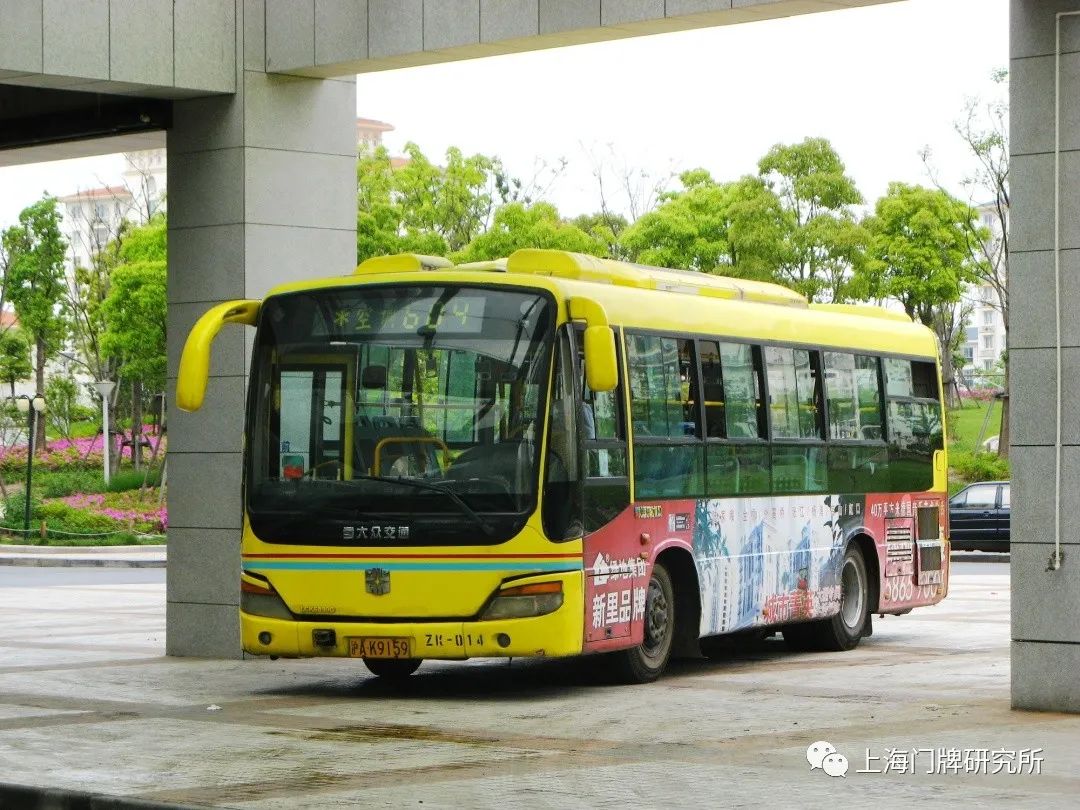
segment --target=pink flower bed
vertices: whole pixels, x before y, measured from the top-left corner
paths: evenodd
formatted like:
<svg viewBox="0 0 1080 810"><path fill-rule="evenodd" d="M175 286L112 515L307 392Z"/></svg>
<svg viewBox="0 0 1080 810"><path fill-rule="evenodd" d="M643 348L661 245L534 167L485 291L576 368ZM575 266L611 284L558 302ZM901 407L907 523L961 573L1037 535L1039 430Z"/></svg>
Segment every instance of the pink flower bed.
<svg viewBox="0 0 1080 810"><path fill-rule="evenodd" d="M56 470L78 466L89 468L99 468L103 465L102 437L98 435L93 437L85 437L73 439L60 439L47 441L45 453L35 454L35 465L48 470ZM25 467L27 458L27 444L21 444L7 449L0 448L0 467L6 470ZM144 425L144 436L152 442L156 442L156 437L151 433L151 425ZM132 458L132 448L129 446L122 449L121 457ZM162 451L166 442L162 439Z"/></svg>
<svg viewBox="0 0 1080 810"><path fill-rule="evenodd" d="M156 505L156 490L151 490L150 503L140 502L138 491L102 494L77 493L57 500L69 507L102 515L144 531L166 532L167 526L167 507Z"/></svg>

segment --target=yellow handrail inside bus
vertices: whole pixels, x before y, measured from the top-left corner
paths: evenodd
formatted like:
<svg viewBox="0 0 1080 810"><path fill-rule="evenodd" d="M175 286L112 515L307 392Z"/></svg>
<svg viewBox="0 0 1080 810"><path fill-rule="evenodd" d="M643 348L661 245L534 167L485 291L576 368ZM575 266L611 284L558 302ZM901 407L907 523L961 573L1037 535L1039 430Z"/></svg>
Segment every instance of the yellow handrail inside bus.
<svg viewBox="0 0 1080 810"><path fill-rule="evenodd" d="M211 344L223 325L227 323L255 324L262 302L255 300L234 300L215 306L201 316L189 333L181 356L176 393L177 406L184 411L196 411L203 405L209 374Z"/></svg>

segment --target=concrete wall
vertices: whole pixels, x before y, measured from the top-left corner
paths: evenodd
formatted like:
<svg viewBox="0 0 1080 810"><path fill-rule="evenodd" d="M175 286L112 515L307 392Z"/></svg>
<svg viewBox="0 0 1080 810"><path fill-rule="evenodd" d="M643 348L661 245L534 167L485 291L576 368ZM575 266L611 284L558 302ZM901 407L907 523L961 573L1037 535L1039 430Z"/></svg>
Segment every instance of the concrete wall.
<svg viewBox="0 0 1080 810"><path fill-rule="evenodd" d="M1053 551L1055 512L1054 495L1056 395L1054 176L1054 125L1055 17L1058 12L1080 11L1080 0L1011 0L1011 137L1010 332L1012 476L1012 703L1016 708L1080 711L1080 418L1076 417L1080 393L1080 79L1080 17L1063 18L1061 72L1061 287L1063 364L1062 537L1064 560L1059 570L1048 570Z"/></svg>
<svg viewBox="0 0 1080 810"><path fill-rule="evenodd" d="M0 82L35 87L174 98L235 90L236 64L234 44L236 20L232 0L1 0L0 5Z"/></svg>
<svg viewBox="0 0 1080 810"><path fill-rule="evenodd" d="M169 252L168 313L169 392L175 394L175 377L183 341L194 320L216 302L241 298L261 298L271 286L284 280L346 274L355 267L356 190L355 185L355 78L326 80L268 76L264 71L262 3L236 0L236 47L235 94L175 102L173 127L168 133ZM252 331L233 325L224 329L215 343L206 406L194 415L170 408L169 487L169 562L167 574L167 650L170 655L239 657L238 586L239 576L241 433Z"/></svg>
<svg viewBox="0 0 1080 810"><path fill-rule="evenodd" d="M878 4L897 0L314 0L310 2L266 0L266 70L308 76L334 76L510 53L643 35Z"/></svg>

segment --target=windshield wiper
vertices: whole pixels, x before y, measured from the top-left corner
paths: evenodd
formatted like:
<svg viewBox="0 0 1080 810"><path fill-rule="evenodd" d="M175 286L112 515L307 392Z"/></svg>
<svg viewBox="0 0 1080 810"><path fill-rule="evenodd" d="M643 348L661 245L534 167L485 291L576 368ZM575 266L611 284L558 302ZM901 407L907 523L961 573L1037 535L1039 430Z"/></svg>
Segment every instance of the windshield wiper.
<svg viewBox="0 0 1080 810"><path fill-rule="evenodd" d="M416 488L437 492L447 496L450 500L482 530L486 537L492 537L494 533L490 526L454 491L434 483L399 477L380 476L354 473L351 480L367 480L393 484L399 484Z"/></svg>

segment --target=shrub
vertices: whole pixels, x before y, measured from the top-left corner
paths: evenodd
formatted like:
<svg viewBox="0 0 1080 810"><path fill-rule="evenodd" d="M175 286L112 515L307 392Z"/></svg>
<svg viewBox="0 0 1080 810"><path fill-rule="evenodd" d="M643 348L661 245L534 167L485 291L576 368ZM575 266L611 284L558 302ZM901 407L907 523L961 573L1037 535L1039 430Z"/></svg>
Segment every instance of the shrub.
<svg viewBox="0 0 1080 810"><path fill-rule="evenodd" d="M67 496L79 492L91 492L96 493L105 491L104 479L102 472L82 469L68 469L70 470L47 471L35 475L33 479L33 490L40 493L43 498L54 498Z"/></svg>
<svg viewBox="0 0 1080 810"><path fill-rule="evenodd" d="M950 454L950 463L957 473L969 482L1000 480L1007 480L1010 476L1009 461L993 453L957 451Z"/></svg>
<svg viewBox="0 0 1080 810"><path fill-rule="evenodd" d="M80 493L66 497L61 501L65 505L78 511L88 511L115 521L119 524L118 528L130 528L143 532L163 532L167 524L167 511L165 507L157 505L156 491L150 490L150 497L146 500L140 499L135 491L115 493L95 494Z"/></svg>
<svg viewBox="0 0 1080 810"><path fill-rule="evenodd" d="M24 518L25 500L24 493L19 492L10 496L4 501L4 511L3 516L0 520L0 527L22 531L24 524ZM32 498L31 515L31 526L35 525L34 517L41 504L40 494L35 493Z"/></svg>
<svg viewBox="0 0 1080 810"><path fill-rule="evenodd" d="M139 489L145 480L150 488L160 486L161 474L161 468L158 467L151 471L147 479L145 470L133 470L133 469L118 471L111 475L107 492L122 492ZM101 490L83 490L87 491L103 491Z"/></svg>
<svg viewBox="0 0 1080 810"><path fill-rule="evenodd" d="M105 515L72 507L62 502L54 501L41 504L34 514L34 523L37 524L44 520L49 531L77 534L92 534L113 532L126 528L125 524Z"/></svg>
<svg viewBox="0 0 1080 810"><path fill-rule="evenodd" d="M68 539L74 542L90 541L85 535L105 535L120 531L130 538L135 533L162 533L167 522L165 510L154 507L137 508L125 501L125 495L75 494L63 500L43 501L34 495L31 510L31 537L35 537L41 522L45 521L49 535L61 541ZM24 524L25 497L20 493L8 498L5 502L4 516L0 521L0 527L16 530L20 535ZM107 499L120 499L119 503L105 503Z"/></svg>

